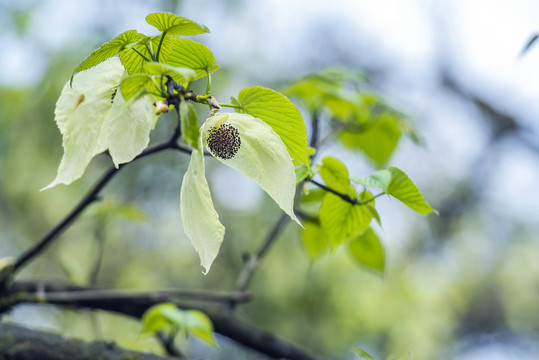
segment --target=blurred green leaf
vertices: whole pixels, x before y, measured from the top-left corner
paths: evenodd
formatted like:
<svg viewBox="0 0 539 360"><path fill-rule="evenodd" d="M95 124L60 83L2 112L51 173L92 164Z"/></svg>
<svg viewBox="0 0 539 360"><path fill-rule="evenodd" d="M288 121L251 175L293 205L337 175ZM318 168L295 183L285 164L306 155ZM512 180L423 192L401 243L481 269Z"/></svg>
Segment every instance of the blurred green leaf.
<svg viewBox="0 0 539 360"><path fill-rule="evenodd" d="M84 215L86 217L96 217L100 218L111 217L120 217L136 222L143 222L148 221L148 217L140 208L136 206L131 204L126 204L112 199L108 199L92 204L85 210Z"/></svg>
<svg viewBox="0 0 539 360"><path fill-rule="evenodd" d="M305 248L311 259L314 259L320 256L324 251L328 249L329 245L329 241L323 232L319 224L312 222L308 221L304 223L304 228L302 232L302 237Z"/></svg>
<svg viewBox="0 0 539 360"><path fill-rule="evenodd" d="M328 192L324 197L319 213L320 220L322 229L333 245L335 247L356 236L368 227L373 216L366 206L355 205L345 201L338 196ZM353 187L348 193L353 194Z"/></svg>
<svg viewBox="0 0 539 360"><path fill-rule="evenodd" d="M374 358L370 355L364 350L359 348L353 348L352 350L358 354L359 356L365 360L377 360Z"/></svg>
<svg viewBox="0 0 539 360"><path fill-rule="evenodd" d="M139 40L145 37L143 34L141 34L134 30L129 30L119 35L107 42L103 44L97 49L95 50L75 68L71 80L76 73L90 68L96 65L117 54Z"/></svg>
<svg viewBox="0 0 539 360"><path fill-rule="evenodd" d="M343 144L353 149L361 149L367 157L374 162L377 166L382 167L387 163L394 151L402 134L400 127L398 118L392 114L383 114L376 119L369 122L357 131L352 131L349 129L341 130L339 137Z"/></svg>
<svg viewBox="0 0 539 360"><path fill-rule="evenodd" d="M212 73L219 69L219 65L215 63L215 57L208 47L202 44L189 39L176 39L171 53L167 61L167 63L174 66L190 68L195 70L196 74L192 80L194 80L205 77L210 73ZM180 81L175 78L176 82L183 83L185 82Z"/></svg>
<svg viewBox="0 0 539 360"><path fill-rule="evenodd" d="M188 310L183 312L183 316L184 326L188 333L213 346L217 345L214 338L213 333L213 325L211 321L206 314L200 311L196 310Z"/></svg>
<svg viewBox="0 0 539 360"><path fill-rule="evenodd" d="M368 228L357 237L350 241L349 246L350 252L355 259L360 263L368 267L378 271L383 272L385 264L385 257L384 250L379 238L372 228Z"/></svg>
<svg viewBox="0 0 539 360"><path fill-rule="evenodd" d="M297 166L299 167L295 167L296 180L296 184L298 184L304 180L310 175L310 171L308 167L304 166Z"/></svg>
<svg viewBox="0 0 539 360"><path fill-rule="evenodd" d="M197 120L197 114L192 104L184 100L182 100L180 104L180 115L182 136L185 143L190 145L194 148L198 148L199 128Z"/></svg>
<svg viewBox="0 0 539 360"><path fill-rule="evenodd" d="M177 308L177 306L171 303L163 303L150 307L143 315L141 321L142 323L141 334L154 333L163 330L167 330L171 327L176 327L197 338L213 346L216 346L215 340L213 336L213 326L210 319L203 312L196 310L184 310Z"/></svg>
<svg viewBox="0 0 539 360"><path fill-rule="evenodd" d="M234 99L241 108L235 108L236 112L249 114L262 120L272 127L275 132L279 135L286 146L291 157L295 160L304 165L308 165L307 148L307 135L306 128L301 115L295 106L283 95L273 90L258 86L242 89L238 96L238 100Z"/></svg>
<svg viewBox="0 0 539 360"><path fill-rule="evenodd" d="M327 156L322 159L322 164L318 166L318 170L320 175L324 181L327 186L337 191L342 193L347 192L350 186L350 181L348 171L346 167L342 162L335 158Z"/></svg>
<svg viewBox="0 0 539 360"><path fill-rule="evenodd" d="M376 187L381 189L387 193L390 184L392 179L392 175L390 171L385 169L374 172L370 175L366 176L355 177L351 177L351 180L356 183L360 184L367 187Z"/></svg>
<svg viewBox="0 0 539 360"><path fill-rule="evenodd" d="M146 18L147 23L155 27L160 31L169 35L194 35L211 32L206 26L196 23L188 19L169 13L151 13Z"/></svg>

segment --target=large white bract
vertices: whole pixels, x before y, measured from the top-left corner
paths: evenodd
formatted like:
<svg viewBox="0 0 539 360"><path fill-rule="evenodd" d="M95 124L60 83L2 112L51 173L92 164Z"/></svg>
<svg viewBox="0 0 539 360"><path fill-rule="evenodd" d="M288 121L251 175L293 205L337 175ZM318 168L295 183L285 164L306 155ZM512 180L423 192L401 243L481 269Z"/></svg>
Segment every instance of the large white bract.
<svg viewBox="0 0 539 360"><path fill-rule="evenodd" d="M72 87L67 81L57 102L55 112L55 120L63 138L64 154L60 164L56 178L45 189L50 188L58 184L69 184L82 176L88 164L94 156L108 150L116 167L120 164L131 161L147 147L153 119L153 105L148 99L141 99L134 102L127 107L118 87L125 70L118 57L113 57L89 69L78 73L74 77Z"/></svg>
<svg viewBox="0 0 539 360"><path fill-rule="evenodd" d="M181 192L181 211L184 228L200 257L202 265L206 273L216 257L224 237L224 229L214 208L209 188L205 177L203 147L208 147L217 160L235 169L254 181L295 221L301 225L293 211L296 181L294 166L284 143L271 127L261 120L245 114L229 113L221 113L209 118L200 129L200 136L197 149L193 150L189 167L184 176ZM236 148L237 139L231 139L234 143L230 144L231 149L224 158L208 144L208 138L221 129L231 130L233 134L239 134L239 147Z"/></svg>

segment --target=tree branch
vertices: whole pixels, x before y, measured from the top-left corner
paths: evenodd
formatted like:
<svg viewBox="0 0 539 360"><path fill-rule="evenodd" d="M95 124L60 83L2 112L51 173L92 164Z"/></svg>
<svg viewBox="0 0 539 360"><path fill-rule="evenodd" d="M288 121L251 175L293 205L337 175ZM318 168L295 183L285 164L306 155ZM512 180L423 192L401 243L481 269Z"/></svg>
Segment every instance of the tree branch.
<svg viewBox="0 0 539 360"><path fill-rule="evenodd" d="M48 292L43 299L43 293L49 289L37 282L14 282L5 294L5 298L10 298L13 305L35 302L26 299L35 300L41 295L40 303L68 306L72 306L103 310L122 314L138 318L150 307L159 303L158 299L147 297L132 298L128 301L108 298L108 299L91 298L72 300L57 298L53 300L51 296L54 292ZM239 322L231 316L217 314L213 312L198 308L208 315L214 326L215 331L249 348L274 358L281 358L293 360L315 360L317 359L302 350L280 339L272 334L249 327ZM78 287L53 284L55 292L80 292L82 288ZM196 307L187 306L177 303L180 308L196 309ZM39 291L34 290L41 287Z"/></svg>
<svg viewBox="0 0 539 360"><path fill-rule="evenodd" d="M248 288L258 265L260 261L264 256L272 245L287 222L290 217L285 213L283 213L273 227L268 235L255 254L248 255L244 260L244 266L236 281L235 291L243 292ZM229 303L229 308L233 309L238 302L233 301Z"/></svg>
<svg viewBox="0 0 539 360"><path fill-rule="evenodd" d="M119 347L115 344L111 342L99 341L89 343L79 340L66 338L55 334L33 330L10 324L0 324L0 359L50 360L69 359L92 360L98 359L107 360L121 360L128 359L151 360L172 360L173 358L157 356L157 355L127 350Z"/></svg>
<svg viewBox="0 0 539 360"><path fill-rule="evenodd" d="M29 261L39 254L59 235L92 203L98 200L100 192L109 182L126 164L120 164L117 168L111 167L99 181L94 186L91 190L68 215L47 234L35 245L30 249L18 257L14 265L14 273L21 269ZM186 149L175 143L173 145L170 140L167 142L148 148L135 158L130 163L147 156L153 154L169 149L175 149L183 151Z"/></svg>

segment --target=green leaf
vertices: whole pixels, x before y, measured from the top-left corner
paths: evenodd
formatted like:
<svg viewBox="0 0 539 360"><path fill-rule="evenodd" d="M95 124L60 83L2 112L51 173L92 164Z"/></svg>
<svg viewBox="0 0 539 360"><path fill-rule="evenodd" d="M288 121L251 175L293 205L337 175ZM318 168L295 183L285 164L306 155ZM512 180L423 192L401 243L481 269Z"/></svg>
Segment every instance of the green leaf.
<svg viewBox="0 0 539 360"><path fill-rule="evenodd" d="M346 167L342 162L335 158L327 156L322 159L322 164L318 168L319 173L322 178L328 187L332 188L339 192L347 192L350 186L350 181L348 171Z"/></svg>
<svg viewBox="0 0 539 360"><path fill-rule="evenodd" d="M395 167L391 167L387 169L391 172L392 179L387 191L388 193L396 198L412 209L420 213L425 215L433 212L437 214L439 213L429 205L424 199L422 195L416 186L408 176L401 170Z"/></svg>
<svg viewBox="0 0 539 360"><path fill-rule="evenodd" d="M163 330L168 330L172 325L183 330L188 334L198 338L213 346L216 346L215 340L213 336L213 326L211 320L203 312L196 310L182 310L172 303L163 303L150 307L143 315L141 321L142 323L141 334L154 333Z"/></svg>
<svg viewBox="0 0 539 360"><path fill-rule="evenodd" d="M140 73L147 73L145 66L147 62L154 60L154 57L161 41L161 35L158 36L148 37L142 39L135 45L127 49L122 50L120 53L120 59L125 68L130 75ZM168 58L174 43L174 37L166 34L161 45L160 56L160 61L165 63Z"/></svg>
<svg viewBox="0 0 539 360"><path fill-rule="evenodd" d="M301 115L295 106L283 95L273 90L258 86L242 89L238 96L238 103L242 108L235 108L236 112L246 113L262 120L272 127L275 132L280 136L292 158L301 164L308 165L307 150L307 132Z"/></svg>
<svg viewBox="0 0 539 360"><path fill-rule="evenodd" d="M72 77L79 72L90 68L96 65L117 54L124 49L144 37L145 36L134 30L129 30L119 35L105 43L95 50L75 68Z"/></svg>
<svg viewBox="0 0 539 360"><path fill-rule="evenodd" d="M189 310L184 312L183 326L189 334L196 337L212 346L216 346L215 339L213 335L213 325L211 321L206 314L200 311L196 310Z"/></svg>
<svg viewBox="0 0 539 360"><path fill-rule="evenodd" d="M355 205L345 201L338 196L328 192L324 197L319 213L320 220L322 229L335 248L339 245L356 236L368 227L373 216L366 206ZM353 191L352 187L349 192Z"/></svg>
<svg viewBox="0 0 539 360"><path fill-rule="evenodd" d="M147 215L138 207L134 205L129 204L125 204L116 200L107 199L90 205L88 209L84 213L84 217L94 217L107 218L111 216L117 216L122 217L135 222L141 222L148 221Z"/></svg>
<svg viewBox="0 0 539 360"><path fill-rule="evenodd" d="M311 259L315 259L321 255L324 251L328 249L329 245L329 241L323 232L319 224L312 222L307 222L304 224L304 228L302 232L303 243Z"/></svg>
<svg viewBox="0 0 539 360"><path fill-rule="evenodd" d="M219 67L219 65L215 64L215 58L212 52L204 45L189 39L176 39L171 53L167 61L167 63L174 66L190 68L195 70L196 74L193 80L204 77L211 73L215 72ZM182 84L184 82L174 79Z"/></svg>
<svg viewBox="0 0 539 360"><path fill-rule="evenodd" d="M359 348L353 348L352 350L358 354L362 359L367 360L375 360L375 358L374 358L370 355L364 350Z"/></svg>
<svg viewBox="0 0 539 360"><path fill-rule="evenodd" d="M395 150L401 136L402 132L399 121L395 115L387 114L380 116L375 120L369 122L359 131L344 130L338 135L343 144L353 149L361 149L367 157L380 167L384 166L389 160Z"/></svg>
<svg viewBox="0 0 539 360"><path fill-rule="evenodd" d="M390 184L392 179L392 173L388 170L384 169L375 172L368 176L352 177L351 180L356 183L360 184L367 187L376 187L381 189L387 193Z"/></svg>
<svg viewBox="0 0 539 360"><path fill-rule="evenodd" d="M296 184L298 184L304 180L310 175L310 171L308 167L304 166L299 166L295 168L296 180Z"/></svg>
<svg viewBox="0 0 539 360"><path fill-rule="evenodd" d="M180 104L180 113L181 129L184 142L196 148L197 146L199 135L199 126L198 126L196 110L194 108L192 104L186 101L182 100Z"/></svg>
<svg viewBox="0 0 539 360"><path fill-rule="evenodd" d="M122 80L120 84L120 90L125 100L129 102L132 99L137 99L149 93L160 94L160 87L157 86L156 83L159 79L154 80L154 76L147 74L136 74L127 77Z"/></svg>
<svg viewBox="0 0 539 360"><path fill-rule="evenodd" d="M151 13L146 18L147 23L155 27L160 31L169 35L194 35L211 32L206 26L196 23L188 19L169 13Z"/></svg>
<svg viewBox="0 0 539 360"><path fill-rule="evenodd" d="M385 257L384 250L379 238L372 228L367 228L362 234L350 241L349 246L351 255L360 263L368 267L378 271L383 272L385 264Z"/></svg>
<svg viewBox="0 0 539 360"><path fill-rule="evenodd" d="M146 62L146 69L149 73L159 75L169 75L173 77L176 82L182 83L186 83L192 81L196 79L196 72L192 68L186 67L182 67L174 66L167 64L156 62Z"/></svg>
<svg viewBox="0 0 539 360"><path fill-rule="evenodd" d="M177 315L178 308L174 304L170 303L163 303L151 307L144 312L141 319L142 326L141 330L141 334L155 333L155 332L167 329L171 325L175 323L174 319Z"/></svg>

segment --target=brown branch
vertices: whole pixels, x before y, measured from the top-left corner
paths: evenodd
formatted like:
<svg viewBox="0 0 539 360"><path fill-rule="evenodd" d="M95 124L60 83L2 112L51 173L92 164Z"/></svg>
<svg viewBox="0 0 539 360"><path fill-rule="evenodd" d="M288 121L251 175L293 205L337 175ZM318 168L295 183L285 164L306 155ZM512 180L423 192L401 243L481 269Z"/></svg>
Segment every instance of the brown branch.
<svg viewBox="0 0 539 360"><path fill-rule="evenodd" d="M273 227L256 253L247 256L244 260L244 266L236 282L235 291L243 292L248 288L260 261L264 256L277 238L282 229L283 229L289 218L287 214L283 213ZM230 303L229 307L232 309L238 303L234 301Z"/></svg>
<svg viewBox="0 0 539 360"><path fill-rule="evenodd" d="M68 306L82 307L90 309L98 309L122 314L138 318L150 307L159 303L158 299L153 299L149 297L140 297L120 301L110 298L103 299L95 298L78 299L77 301L57 298L52 301L50 289L37 282L15 282L4 294L4 299L10 299L13 306L26 303L36 303L28 300L36 300L41 296L40 303ZM293 360L316 360L316 358L272 334L244 325L232 317L197 308L203 311L208 315L214 326L216 332L237 342L244 346L274 358L281 358ZM56 284L52 287L58 292L79 292L83 288ZM176 303L178 307L192 309L197 307L186 306Z"/></svg>
<svg viewBox="0 0 539 360"><path fill-rule="evenodd" d="M50 360L68 359L91 360L99 359L106 360L119 360L128 359L151 360L171 360L174 358L157 356L157 355L127 350L119 347L114 343L105 341L87 342L79 340L66 338L52 333L33 330L10 324L0 324L0 359Z"/></svg>

